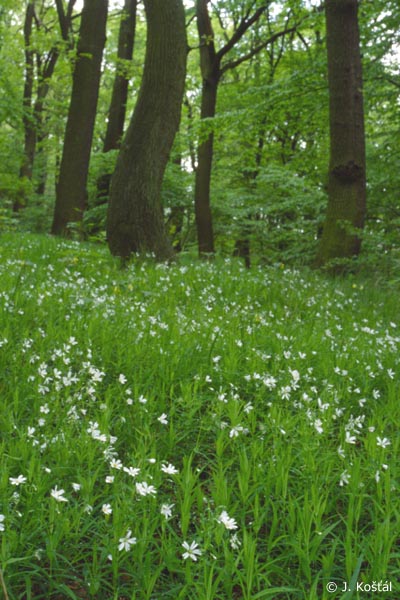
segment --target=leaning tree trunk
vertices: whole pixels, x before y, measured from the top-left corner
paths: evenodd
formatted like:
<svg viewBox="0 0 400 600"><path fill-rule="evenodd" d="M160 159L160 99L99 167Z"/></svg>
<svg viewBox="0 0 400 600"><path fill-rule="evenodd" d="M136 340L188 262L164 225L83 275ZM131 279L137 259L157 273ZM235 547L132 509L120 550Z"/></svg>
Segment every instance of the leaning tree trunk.
<svg viewBox="0 0 400 600"><path fill-rule="evenodd" d="M126 113L126 107L128 95L129 77L126 66L127 62L132 60L135 34L137 0L125 0L124 10L121 20L118 40L117 63L117 71L114 80L112 94L108 116L108 120L105 138L103 148L103 154L119 148L123 133ZM108 200L111 177L111 173L105 173L98 178L97 185L97 199L100 204Z"/></svg>
<svg viewBox="0 0 400 600"><path fill-rule="evenodd" d="M322 265L334 259L349 258L360 253L361 239L353 229L363 229L366 210L366 180L365 147L362 84L362 72L359 42L358 20L357 16L358 0L326 0L326 12L329 90L330 98L330 158L328 188L328 206L317 258L317 264Z"/></svg>
<svg viewBox="0 0 400 600"><path fill-rule="evenodd" d="M68 223L81 223L86 204L87 191L86 187L94 125L96 113L100 79L102 55L105 42L108 0L85 0L81 20L76 62L73 75L73 83L58 182L56 192L56 203L52 230L52 234L63 235L68 235Z"/></svg>
<svg viewBox="0 0 400 600"><path fill-rule="evenodd" d="M187 46L184 10L182 0L145 0L147 31L146 56L142 82L137 103L129 126L122 144L115 171L112 178L107 221L107 233L110 252L127 260L134 253L152 252L158 260L168 259L174 254L165 230L160 194L164 174L175 135L179 125L185 78Z"/></svg>

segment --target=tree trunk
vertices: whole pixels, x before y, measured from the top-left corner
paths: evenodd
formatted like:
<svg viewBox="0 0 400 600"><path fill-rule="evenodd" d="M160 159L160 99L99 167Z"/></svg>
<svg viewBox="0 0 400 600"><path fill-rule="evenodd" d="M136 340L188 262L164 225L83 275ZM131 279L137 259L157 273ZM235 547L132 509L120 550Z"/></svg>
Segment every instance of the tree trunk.
<svg viewBox="0 0 400 600"><path fill-rule="evenodd" d="M49 133L46 130L46 118L44 114L45 101L50 88L49 82L53 74L59 56L59 52L57 48L53 48L49 53L44 66L41 65L41 60L37 56L38 68L38 78L37 95L33 110L34 120L34 125L36 132L35 138L34 157L35 163L37 163L39 168L35 169L38 181L35 192L43 196L45 190L47 157L46 156L44 146Z"/></svg>
<svg viewBox="0 0 400 600"><path fill-rule="evenodd" d="M186 40L185 15L182 0L145 0L147 28L146 56L142 82L137 103L129 126L122 144L115 171L112 178L107 221L108 243L112 254L128 259L133 253L152 252L159 261L172 258L173 251L165 230L160 196L163 177L175 135L179 125L185 80L187 45Z"/></svg>
<svg viewBox="0 0 400 600"><path fill-rule="evenodd" d="M211 177L213 157L213 143L214 139L213 132L210 132L204 140L198 145L198 160L195 179L195 211L199 256L211 256L214 252L214 240L210 196ZM207 6L208 0L197 0L196 9L197 23L200 45L200 62L202 78L201 119L212 119L216 113L217 93L220 76L220 62L216 54L214 42L214 34Z"/></svg>
<svg viewBox="0 0 400 600"><path fill-rule="evenodd" d="M330 156L328 190L328 207L316 263L322 265L333 259L349 258L360 253L361 240L353 228L363 229L366 210L366 180L365 143L362 86L362 76L357 11L358 0L326 0L326 9L328 74L330 101Z"/></svg>
<svg viewBox="0 0 400 600"><path fill-rule="evenodd" d="M296 29L286 27L262 42L253 46L248 52L240 53L239 58L233 59L222 64L223 59L240 41L246 33L260 18L268 9L269 2L263 3L256 8L256 2L250 3L250 8L243 7L243 16L236 24L230 38L227 39L226 44L216 51L214 41L214 33L208 9L209 0L196 0L196 7L197 24L200 44L200 62L203 81L202 91L201 114L201 119L210 119L215 117L218 86L223 74L229 70L233 69L254 56L269 44L289 33L291 33ZM214 254L214 245L210 196L211 176L213 156L213 134L212 132L199 144L198 153L198 165L196 171L195 194L195 209L199 251L200 256ZM254 13L250 14L253 7Z"/></svg>
<svg viewBox="0 0 400 600"><path fill-rule="evenodd" d="M23 161L19 172L20 179L32 180L34 154L36 142L36 133L32 108L33 85L34 77L34 53L31 47L31 36L35 10L34 6L34 2L29 2L27 6L25 17L24 26L25 64L25 77L23 97L23 110L24 144ZM13 206L14 213L24 207L26 200L22 191L15 200Z"/></svg>
<svg viewBox="0 0 400 600"><path fill-rule="evenodd" d="M60 52L58 43L54 45L43 60L38 52L31 49L32 26L35 20L38 31L42 28L41 15L37 17L35 13L35 2L28 2L24 27L25 55L26 70L24 90L24 117L23 121L25 134L24 147L24 157L20 172L20 178L32 180L34 164L37 152L37 145L39 145L38 153L40 153L39 182L36 189L37 193L44 193L45 174L41 168L46 162L43 150L43 144L48 134L43 130L44 120L44 103L50 88L49 82L53 74ZM60 26L63 39L71 48L73 44L71 37L71 27L72 11L76 0L69 0L66 14L64 10L63 0L56 0ZM22 187L20 197L14 202L14 211L18 211L26 205L26 189ZM34 66L35 58L37 66L37 96L32 109L33 96Z"/></svg>
<svg viewBox="0 0 400 600"><path fill-rule="evenodd" d="M52 234L63 235L68 235L68 223L73 222L77 223L81 222L86 205L87 192L86 187L100 80L102 55L105 42L108 0L85 0L81 18L76 64L74 70L72 91L66 129L58 183L56 193L56 203L52 230Z"/></svg>
<svg viewBox="0 0 400 600"><path fill-rule="evenodd" d="M199 144L198 151L198 163L196 171L195 184L195 211L198 240L198 248L200 256L209 255L214 253L214 240L210 199L211 173L212 173L213 151L214 135L211 131L205 140ZM218 78L209 78L203 80L201 107L201 119L211 118L215 117L218 85Z"/></svg>
<svg viewBox="0 0 400 600"><path fill-rule="evenodd" d="M136 18L137 0L125 0L124 10L121 21L118 40L117 63L117 70L113 85L112 96L110 104L106 134L103 149L104 153L119 148L124 128L129 81L126 69L126 65L119 63L122 61L132 61L135 34ZM111 173L105 173L98 179L97 186L98 191L97 195L98 203L102 203L108 200L111 177Z"/></svg>

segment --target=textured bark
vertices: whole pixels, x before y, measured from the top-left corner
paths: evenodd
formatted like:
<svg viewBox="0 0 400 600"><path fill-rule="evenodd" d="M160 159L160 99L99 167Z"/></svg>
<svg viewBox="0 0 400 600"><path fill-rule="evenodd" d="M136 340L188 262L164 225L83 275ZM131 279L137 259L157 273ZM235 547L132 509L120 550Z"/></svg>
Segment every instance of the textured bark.
<svg viewBox="0 0 400 600"><path fill-rule="evenodd" d="M74 70L72 91L66 129L58 183L56 191L56 202L52 230L53 234L68 235L68 222L81 222L86 205L86 187L100 80L102 56L105 40L108 0L85 0L81 18L76 64Z"/></svg>
<svg viewBox="0 0 400 600"><path fill-rule="evenodd" d="M124 67L117 65L117 72L114 80L112 94L108 116L108 120L103 149L104 153L119 148L123 133L126 114L126 107L128 95L129 80L127 75L124 71ZM117 59L120 61L132 61L135 33L137 0L125 0L125 4L120 26L118 41ZM107 201L109 193L111 174L107 173L100 177L97 183L98 193L98 202L101 203Z"/></svg>
<svg viewBox="0 0 400 600"><path fill-rule="evenodd" d="M326 11L329 92L330 96L330 157L328 187L328 206L317 258L317 264L322 265L335 258L349 258L359 253L361 245L361 238L352 231L348 231L348 227L362 229L364 225L366 206L366 180L365 147L362 83L362 75L357 12L358 4L357 0L326 0Z"/></svg>
<svg viewBox="0 0 400 600"><path fill-rule="evenodd" d="M122 144L114 174L112 178L107 221L107 233L110 252L127 260L134 253L153 253L159 261L168 259L174 254L170 242L166 234L160 197L162 181L175 135L179 125L185 78L187 46L184 10L182 0L145 0L147 31L146 56L142 82L136 107Z"/></svg>

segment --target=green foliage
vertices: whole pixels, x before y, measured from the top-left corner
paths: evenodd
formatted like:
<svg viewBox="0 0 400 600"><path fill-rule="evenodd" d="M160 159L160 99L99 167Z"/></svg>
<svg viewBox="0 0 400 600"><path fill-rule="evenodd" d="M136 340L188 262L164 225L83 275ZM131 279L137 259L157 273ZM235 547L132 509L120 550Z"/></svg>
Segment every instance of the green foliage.
<svg viewBox="0 0 400 600"><path fill-rule="evenodd" d="M293 21L300 22L297 33L276 40L248 61L225 73L219 86L217 116L200 124L201 79L199 67L198 38L193 2L186 2L189 46L187 81L187 102L183 108L179 139L164 181L163 196L167 228L176 247L192 250L196 244L193 203L197 146L210 132L214 132L214 158L211 199L218 251L230 255L238 239L249 238L254 261L263 263L308 264L312 262L325 203L324 191L329 156L328 105L324 15L316 2L286 1L270 5L268 18L264 16L224 58L223 62L238 59L252 47ZM34 27L32 45L43 61L54 44L61 50L44 107L42 154L36 158L32 184L18 181L23 149L22 102L24 78L23 7L10 0L3 0L0 12L0 207L3 226L43 232L50 224L71 84L71 68L75 52L61 43L54 4L47 0L39 6L41 27ZM368 211L362 254L356 268L375 269L376 275L389 272L391 278L398 279L399 213L398 193L400 168L399 105L398 48L400 27L398 6L395 0L360 3L360 19L364 72L364 90L367 142ZM134 57L131 66L119 64L116 58L117 41L122 1L110 13L88 188L88 207L80 234L104 240L106 207L97 204L97 179L102 172L112 172L117 153L102 154L107 115L115 72L122 69L130 77L131 89L128 105L128 116L134 108L140 83L145 49L146 31L143 8L139 2ZM217 48L223 46L251 5L254 9L259 3L219 0L209 5ZM26 198L26 207L16 219L10 214L10 206L20 197ZM47 178L44 196L35 193L43 175ZM174 163L180 155L182 169ZM35 76L34 91L39 83ZM74 18L74 31L79 21Z"/></svg>
<svg viewBox="0 0 400 600"><path fill-rule="evenodd" d="M122 271L103 247L47 237L2 234L0 238L0 475L0 511L1 571L9 598L123 598L225 600L229 598L292 600L329 600L326 583L396 581L399 533L399 386L400 346L397 291L359 278L331 281L307 270L259 268L245 270L238 260L157 265L150 260L133 262Z"/></svg>
<svg viewBox="0 0 400 600"><path fill-rule="evenodd" d="M305 179L278 165L272 165L261 170L256 180L248 182L243 174L241 191L236 180L224 193L222 201L218 207L220 212L217 222L225 224L218 232L220 236L233 242L242 237L250 238L253 255L263 263L274 264L281 262L285 264L311 264L315 253L318 229L321 226L326 199L324 193Z"/></svg>

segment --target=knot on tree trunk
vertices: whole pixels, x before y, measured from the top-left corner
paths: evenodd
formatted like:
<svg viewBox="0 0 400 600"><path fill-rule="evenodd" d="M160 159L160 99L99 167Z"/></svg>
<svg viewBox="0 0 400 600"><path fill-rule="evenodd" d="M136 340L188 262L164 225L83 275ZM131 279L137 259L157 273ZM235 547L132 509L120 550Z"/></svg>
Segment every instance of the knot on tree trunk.
<svg viewBox="0 0 400 600"><path fill-rule="evenodd" d="M332 174L343 183L352 183L362 178L364 173L363 167L357 164L353 161L349 161L345 164L338 165L332 169Z"/></svg>

